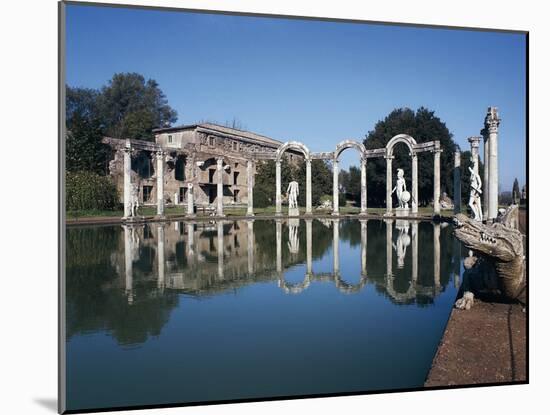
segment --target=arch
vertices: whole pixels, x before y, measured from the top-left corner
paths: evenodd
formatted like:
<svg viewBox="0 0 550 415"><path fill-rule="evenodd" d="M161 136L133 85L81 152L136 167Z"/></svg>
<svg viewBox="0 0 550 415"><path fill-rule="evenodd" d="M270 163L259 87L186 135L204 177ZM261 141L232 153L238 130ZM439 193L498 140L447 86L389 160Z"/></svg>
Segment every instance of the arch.
<svg viewBox="0 0 550 415"><path fill-rule="evenodd" d="M359 151L361 157L365 157L366 153L366 149L364 145L361 143L357 142L353 140L345 140L339 143L338 143L334 152L334 158L337 160L342 152L347 149L350 148L354 148L358 151Z"/></svg>
<svg viewBox="0 0 550 415"><path fill-rule="evenodd" d="M368 281L366 276L361 276L360 282L353 284L348 282L343 279L338 275L335 275L334 280L335 285L337 289L341 292L345 294L354 294L360 292L366 285Z"/></svg>
<svg viewBox="0 0 550 415"><path fill-rule="evenodd" d="M286 142L279 147L276 152L276 162L280 162L281 158L285 151L290 150L296 150L302 152L307 160L310 160L310 152L308 148L302 143L294 141Z"/></svg>
<svg viewBox="0 0 550 415"><path fill-rule="evenodd" d="M404 143L409 149L411 155L414 154L414 148L417 143L413 137L406 134L398 134L388 141L386 148L386 153L389 158L393 155L393 149L396 144L400 143Z"/></svg>
<svg viewBox="0 0 550 415"><path fill-rule="evenodd" d="M308 288L311 282L310 275L306 273L304 280L300 283L290 283L286 282L283 275L279 276L278 285L286 294L299 294L303 291Z"/></svg>

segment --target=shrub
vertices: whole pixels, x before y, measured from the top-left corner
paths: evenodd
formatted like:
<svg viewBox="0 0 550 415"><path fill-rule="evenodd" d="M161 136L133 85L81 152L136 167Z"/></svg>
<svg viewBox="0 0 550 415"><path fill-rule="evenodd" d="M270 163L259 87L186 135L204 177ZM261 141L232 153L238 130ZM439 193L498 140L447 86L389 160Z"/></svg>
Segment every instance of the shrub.
<svg viewBox="0 0 550 415"><path fill-rule="evenodd" d="M265 192L263 188L256 189L254 189L254 195L253 193L254 202L254 206L260 208L264 208L269 206L272 204L270 200L269 195Z"/></svg>
<svg viewBox="0 0 550 415"><path fill-rule="evenodd" d="M89 210L95 209L100 210L113 210L118 207L118 195L116 187L110 178L106 176L101 176L92 172L83 171L74 173L66 172L66 211Z"/></svg>

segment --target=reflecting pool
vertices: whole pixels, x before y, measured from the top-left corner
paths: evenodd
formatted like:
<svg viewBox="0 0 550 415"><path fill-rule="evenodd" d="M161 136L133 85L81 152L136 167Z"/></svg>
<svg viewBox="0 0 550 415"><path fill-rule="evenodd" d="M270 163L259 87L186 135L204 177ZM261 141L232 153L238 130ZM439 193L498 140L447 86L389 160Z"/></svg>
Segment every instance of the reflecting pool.
<svg viewBox="0 0 550 415"><path fill-rule="evenodd" d="M454 303L462 272L460 247L447 224L398 220L316 219L284 219L278 220L154 223L136 226L69 227L67 233L66 329L67 333L67 409L79 409L367 391L422 387Z"/></svg>

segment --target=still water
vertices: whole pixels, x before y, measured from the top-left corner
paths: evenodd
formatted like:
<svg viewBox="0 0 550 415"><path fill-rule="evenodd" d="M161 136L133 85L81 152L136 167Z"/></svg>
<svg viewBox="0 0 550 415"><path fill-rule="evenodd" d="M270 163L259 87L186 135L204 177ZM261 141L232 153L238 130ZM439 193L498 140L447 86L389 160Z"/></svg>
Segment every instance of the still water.
<svg viewBox="0 0 550 415"><path fill-rule="evenodd" d="M269 220L150 224L138 226L75 227L67 229L67 409L78 409L349 392L422 387L449 316L461 278L461 250L448 225L428 222L367 220L282 220Z"/></svg>

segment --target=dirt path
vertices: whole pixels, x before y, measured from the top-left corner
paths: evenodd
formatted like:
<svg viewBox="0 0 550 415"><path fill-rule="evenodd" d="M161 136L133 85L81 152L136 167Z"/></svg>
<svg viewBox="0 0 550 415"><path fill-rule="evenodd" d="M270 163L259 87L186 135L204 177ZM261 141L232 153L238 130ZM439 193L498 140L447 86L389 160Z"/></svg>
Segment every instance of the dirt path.
<svg viewBox="0 0 550 415"><path fill-rule="evenodd" d="M523 382L527 381L526 338L527 318L520 304L486 303L477 300L471 310L463 310L453 309L447 327L433 362L432 367L425 383L426 387L507 382Z"/></svg>

